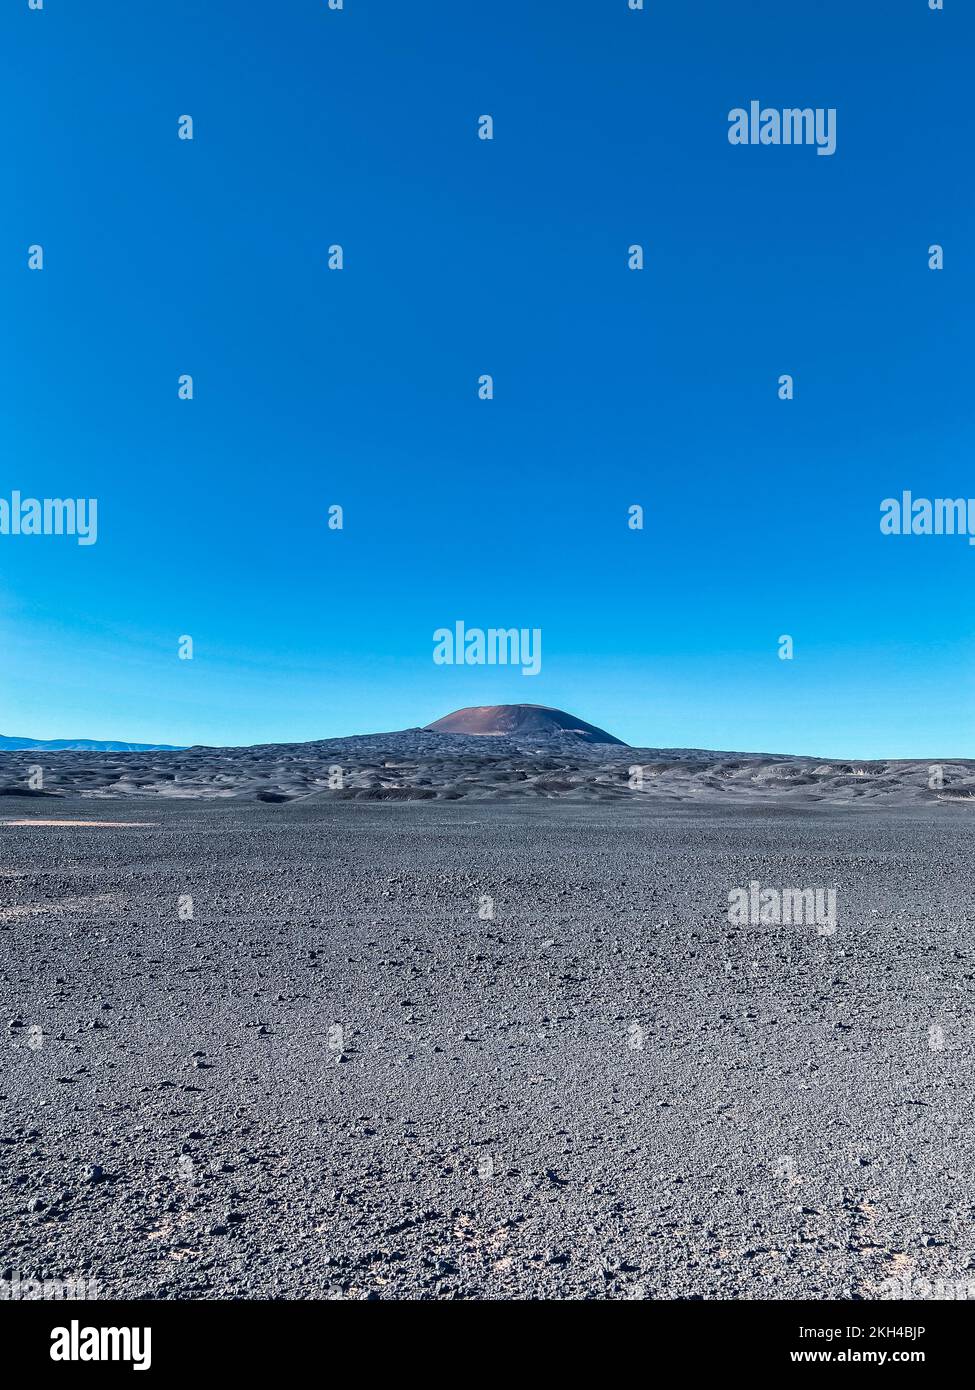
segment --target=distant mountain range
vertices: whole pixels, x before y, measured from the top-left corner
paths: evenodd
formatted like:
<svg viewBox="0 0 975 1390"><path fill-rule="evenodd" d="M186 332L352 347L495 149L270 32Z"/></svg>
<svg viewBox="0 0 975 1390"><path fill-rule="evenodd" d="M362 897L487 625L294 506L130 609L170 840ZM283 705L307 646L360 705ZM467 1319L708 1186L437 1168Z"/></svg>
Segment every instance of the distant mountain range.
<svg viewBox="0 0 975 1390"><path fill-rule="evenodd" d="M0 735L0 751L18 751L35 749L41 751L139 752L174 751L181 751L181 746L134 743L110 740L66 739L44 740Z"/></svg>

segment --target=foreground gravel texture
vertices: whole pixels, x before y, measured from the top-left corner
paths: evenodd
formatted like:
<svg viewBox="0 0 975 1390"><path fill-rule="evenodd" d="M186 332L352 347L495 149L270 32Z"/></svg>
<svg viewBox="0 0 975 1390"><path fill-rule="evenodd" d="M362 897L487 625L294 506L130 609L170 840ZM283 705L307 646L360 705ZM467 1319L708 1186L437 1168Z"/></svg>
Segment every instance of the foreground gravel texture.
<svg viewBox="0 0 975 1390"><path fill-rule="evenodd" d="M5 1062L0 1103L0 1272L4 1277L93 1278L107 1298L879 1298L890 1280L975 1280L972 1026L975 973L971 806L961 804L892 809L559 802L177 801L159 797L87 801L71 796L4 804L9 819L75 818L152 823L118 828L0 825L0 1039ZM837 888L838 929L731 927L726 916L728 890L757 878L763 885Z"/></svg>

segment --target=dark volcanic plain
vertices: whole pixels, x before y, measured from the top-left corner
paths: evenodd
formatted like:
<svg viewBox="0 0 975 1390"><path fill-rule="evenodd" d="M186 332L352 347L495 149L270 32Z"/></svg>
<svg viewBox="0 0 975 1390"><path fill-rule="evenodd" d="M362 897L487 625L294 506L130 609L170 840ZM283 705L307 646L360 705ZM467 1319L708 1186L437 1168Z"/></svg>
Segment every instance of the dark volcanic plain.
<svg viewBox="0 0 975 1390"><path fill-rule="evenodd" d="M621 749L471 747L413 732L291 750L192 750L170 754L14 753L0 758L0 1044L6 1049L0 1108L0 1204L3 1278L94 1279L103 1298L882 1298L891 1280L975 1282L975 1161L973 1048L972 763L945 763L943 788L930 791L928 764L849 764ZM837 888L838 928L731 926L727 892L755 878L764 885ZM41 762L47 796L25 795L25 767ZM629 788L627 768L647 765L643 792ZM327 767L345 763L344 788L329 790Z"/></svg>

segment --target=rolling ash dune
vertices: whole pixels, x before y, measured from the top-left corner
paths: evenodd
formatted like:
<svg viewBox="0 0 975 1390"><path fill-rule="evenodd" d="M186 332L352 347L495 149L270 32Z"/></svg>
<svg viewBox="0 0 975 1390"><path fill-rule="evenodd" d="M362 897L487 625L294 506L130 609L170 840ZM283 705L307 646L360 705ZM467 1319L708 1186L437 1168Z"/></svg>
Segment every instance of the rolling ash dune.
<svg viewBox="0 0 975 1390"><path fill-rule="evenodd" d="M0 798L83 796L89 798L148 797L258 801L274 804L314 800L392 801L396 800L497 801L550 799L583 802L647 801L685 803L871 804L916 805L975 800L975 760L944 759L940 764L919 760L854 762L694 749L635 748L589 740L576 734L474 735L419 729L310 742L234 748L195 747L169 752L135 753L25 750L0 753ZM30 769L43 768L43 787L30 786Z"/></svg>

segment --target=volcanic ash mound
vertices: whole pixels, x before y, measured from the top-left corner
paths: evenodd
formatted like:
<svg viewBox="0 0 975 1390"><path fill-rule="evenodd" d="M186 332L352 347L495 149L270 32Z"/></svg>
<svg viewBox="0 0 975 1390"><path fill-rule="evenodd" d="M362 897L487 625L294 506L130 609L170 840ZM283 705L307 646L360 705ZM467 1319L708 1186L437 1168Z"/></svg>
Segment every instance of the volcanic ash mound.
<svg viewBox="0 0 975 1390"><path fill-rule="evenodd" d="M458 710L426 726L428 730L442 733L487 736L549 736L570 735L590 743L600 743L625 746L622 741L602 729L561 710L533 704L510 704L490 706L469 707Z"/></svg>

